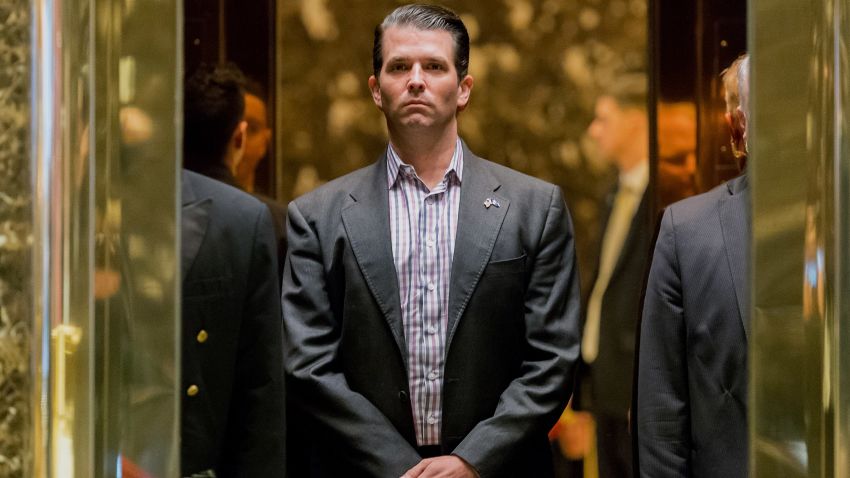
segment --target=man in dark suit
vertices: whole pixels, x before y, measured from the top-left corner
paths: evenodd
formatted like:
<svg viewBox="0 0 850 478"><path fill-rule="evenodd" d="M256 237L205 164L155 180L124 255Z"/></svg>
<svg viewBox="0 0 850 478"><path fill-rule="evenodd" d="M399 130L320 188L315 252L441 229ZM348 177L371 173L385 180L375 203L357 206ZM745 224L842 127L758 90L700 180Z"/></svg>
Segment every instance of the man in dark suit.
<svg viewBox="0 0 850 478"><path fill-rule="evenodd" d="M284 389L282 362L282 328L274 232L268 208L251 196L237 189L189 171L182 171L181 261L182 281L182 381L181 468L183 476L285 476L285 446ZM241 113L228 119L227 110L210 106L209 111L225 112L221 115L209 115L206 123L195 118L186 120L186 138L199 138L203 133L194 129L199 124L215 125L224 124L237 129ZM223 156L229 146L232 130L224 135L209 134L203 152ZM200 155L196 140L184 141L184 151L187 158ZM193 89L204 85L195 84L186 88L187 101L197 100L205 95Z"/></svg>
<svg viewBox="0 0 850 478"><path fill-rule="evenodd" d="M246 153L252 156L249 161L255 164L260 160L254 157L262 147L254 143L267 141L268 129L257 131L255 111L251 111L251 117L246 117L248 100L254 105L255 98L249 99L244 86L249 83L237 67L231 64L218 65L202 64L186 81L184 92L185 149L184 166L190 170L237 188L243 189L236 179L234 174L241 164ZM252 195L267 206L271 214L276 241L276 247L280 273L282 270L286 249L285 222L285 205L270 197L250 191ZM226 143L222 151L217 145L224 139Z"/></svg>
<svg viewBox="0 0 850 478"><path fill-rule="evenodd" d="M660 228L647 286L641 329L636 404L638 466L641 477L747 477L747 343L749 312L748 270L750 235L748 183L745 174L708 192L673 204L665 211ZM727 105L737 149L745 152L748 86L748 60L746 56L726 70L724 83L738 86L739 106L727 87ZM737 75L737 81L730 81L729 75Z"/></svg>
<svg viewBox="0 0 850 478"><path fill-rule="evenodd" d="M589 403L581 403L582 408L591 410L596 423L597 452L600 477L631 477L633 465L628 420L637 324L639 320L643 286L650 253L651 233L647 187L649 179L648 154L649 140L646 109L646 75L622 75L609 92L597 99L594 119L587 132L596 143L600 154L618 170L618 183L612 194L603 234L597 272L587 305L582 347L583 362L587 367L582 384L590 387L582 396L589 399Z"/></svg>
<svg viewBox="0 0 850 478"><path fill-rule="evenodd" d="M467 74L469 38L463 23L453 12L437 6L411 5L395 9L376 30L371 89L374 101L386 118L391 143L377 163L338 179L290 203L288 221L289 250L284 275L285 365L292 378L290 396L311 417L321 441L312 447L315 476L422 477L551 477L553 470L547 434L568 400L579 347L579 302L571 223L559 188L476 157L457 137L457 113L467 105L473 81Z"/></svg>

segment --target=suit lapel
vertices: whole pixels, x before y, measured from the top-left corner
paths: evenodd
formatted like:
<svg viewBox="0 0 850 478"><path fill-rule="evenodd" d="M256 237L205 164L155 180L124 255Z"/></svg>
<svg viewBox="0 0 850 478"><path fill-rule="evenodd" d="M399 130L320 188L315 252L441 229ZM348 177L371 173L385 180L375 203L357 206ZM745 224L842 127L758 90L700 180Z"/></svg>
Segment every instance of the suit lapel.
<svg viewBox="0 0 850 478"><path fill-rule="evenodd" d="M487 167L485 162L471 153L464 144L463 171L457 227L450 282L446 352L448 352L454 332L469 300L488 262L501 226L510 205L508 200L496 192L501 185ZM499 206L485 207L485 201L489 198L498 200Z"/></svg>
<svg viewBox="0 0 850 478"><path fill-rule="evenodd" d="M749 335L749 297L747 288L748 253L748 248L750 243L749 232L749 205L746 184L746 176L726 183L730 193L719 200L719 213L725 248L733 282L738 308L739 315L747 340Z"/></svg>
<svg viewBox="0 0 850 478"><path fill-rule="evenodd" d="M204 238L209 220L208 211L212 203L212 198L203 198L199 200L195 195L190 179L185 171L181 176L182 197L181 238L180 242L181 250L181 280L185 281L186 276L194 262Z"/></svg>
<svg viewBox="0 0 850 478"><path fill-rule="evenodd" d="M342 210L343 223L355 258L370 290L389 324L396 342L407 365L407 354L400 305L398 282L392 250L389 219L388 190L386 172L386 157L374 164L366 178L351 192L352 202Z"/></svg>

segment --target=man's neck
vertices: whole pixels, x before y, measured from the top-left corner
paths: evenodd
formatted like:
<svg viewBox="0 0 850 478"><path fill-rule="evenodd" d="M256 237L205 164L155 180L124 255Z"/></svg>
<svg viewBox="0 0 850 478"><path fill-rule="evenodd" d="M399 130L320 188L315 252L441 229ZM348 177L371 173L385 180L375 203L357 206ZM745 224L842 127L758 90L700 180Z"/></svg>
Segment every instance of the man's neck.
<svg viewBox="0 0 850 478"><path fill-rule="evenodd" d="M416 173L429 189L433 189L443 178L446 171L450 165L457 145L457 132L455 127L445 133L438 136L424 134L420 131L408 132L401 134L390 132L390 143L395 152L404 163L411 165L415 169Z"/></svg>
<svg viewBox="0 0 850 478"><path fill-rule="evenodd" d="M255 170L251 170L247 172L240 172L240 174L237 178L237 180L245 191L250 193L254 193L255 175Z"/></svg>

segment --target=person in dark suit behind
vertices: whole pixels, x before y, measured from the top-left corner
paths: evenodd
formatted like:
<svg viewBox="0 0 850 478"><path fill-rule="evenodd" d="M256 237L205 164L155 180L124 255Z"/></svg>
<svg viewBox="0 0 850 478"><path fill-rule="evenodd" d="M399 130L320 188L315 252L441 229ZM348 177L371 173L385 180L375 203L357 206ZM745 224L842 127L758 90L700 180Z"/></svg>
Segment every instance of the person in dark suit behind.
<svg viewBox="0 0 850 478"><path fill-rule="evenodd" d="M260 158L254 158L259 154L264 155L269 133L265 123L258 125L257 99L246 92L246 85L251 84L234 64L215 65L201 64L198 69L186 80L184 106L185 135L184 164L185 168L237 188L244 189L236 179L235 174L242 164L246 154L250 156L249 160L255 167ZM271 213L276 241L276 248L280 274L282 270L286 249L285 221L286 207L279 201L251 190L251 194L265 204ZM225 138L227 142L223 151L218 151L218 145ZM249 117L247 106L250 101L251 108ZM262 113L266 113L263 105Z"/></svg>
<svg viewBox="0 0 850 478"><path fill-rule="evenodd" d="M183 476L285 476L285 457L284 379L282 365L282 327L274 232L268 208L247 193L184 169L182 176L181 264L182 278L182 379L181 468ZM184 153L187 159L204 154L223 158L240 126L241 111L219 107L225 104L218 95L196 90L211 86L211 81L188 82L185 92L186 110ZM209 98L204 119L193 116L202 98Z"/></svg>
<svg viewBox="0 0 850 478"><path fill-rule="evenodd" d="M710 191L675 203L664 211L648 281L640 335L636 409L638 466L640 476L650 478L683 477L747 477L747 347L749 323L748 268L750 240L748 177L744 174ZM727 108L737 150L746 151L747 131L748 57L742 57L723 74L727 88ZM737 98L728 85L736 85Z"/></svg>
<svg viewBox="0 0 850 478"><path fill-rule="evenodd" d="M582 383L590 389L581 395L589 398L589 403L582 403L582 408L591 410L596 423L597 452L600 477L632 477L632 457L628 418L635 349L635 335L641 312L640 308L652 237L647 189L649 178L648 152L649 138L646 105L646 74L624 74L607 94L597 99L594 119L587 132L596 143L600 154L618 169L618 183L612 193L602 239L596 278L588 300L582 345L582 358L587 367Z"/></svg>
<svg viewBox="0 0 850 478"><path fill-rule="evenodd" d="M331 182L289 204L288 225L289 248L283 283L286 364L291 396L313 421L320 439L311 448L315 476L420 477L552 477L553 469L547 434L568 401L579 348L579 296L570 219L559 188L476 157L457 136L457 113L467 105L474 80L467 75L469 38L462 21L453 12L438 6L408 5L394 10L376 29L373 60L374 74L368 81L374 101L385 115L391 144L376 163Z"/></svg>

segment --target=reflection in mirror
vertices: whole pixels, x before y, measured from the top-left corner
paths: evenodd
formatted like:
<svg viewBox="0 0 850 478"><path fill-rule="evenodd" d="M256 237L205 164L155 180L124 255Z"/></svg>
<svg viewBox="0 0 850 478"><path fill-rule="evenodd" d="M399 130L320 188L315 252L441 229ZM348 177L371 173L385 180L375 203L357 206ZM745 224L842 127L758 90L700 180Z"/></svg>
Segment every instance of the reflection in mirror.
<svg viewBox="0 0 850 478"><path fill-rule="evenodd" d="M722 182L738 176L741 172L729 146L729 129L724 119L725 105L721 73L746 47L746 2L707 2L663 0L650 0L650 10L654 27L651 32L652 71L651 86L654 105L652 158L655 192L655 211L659 211L673 202L711 189Z"/></svg>

